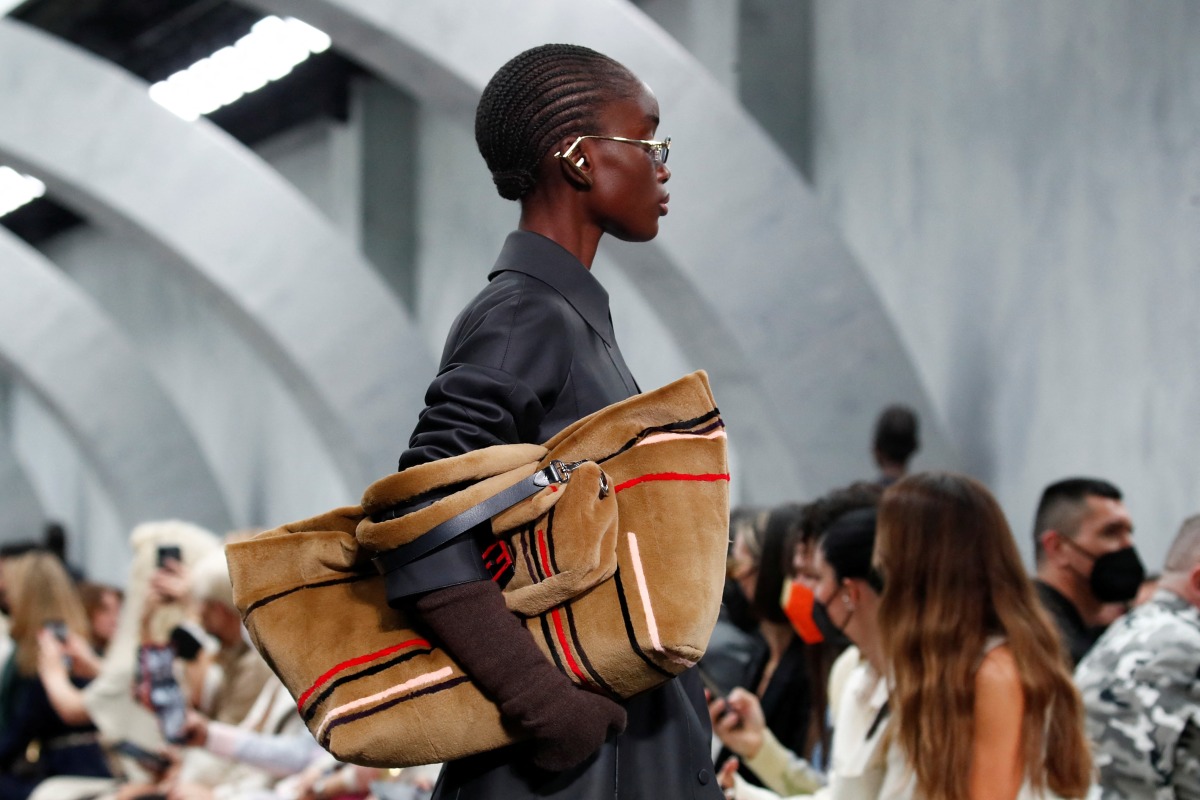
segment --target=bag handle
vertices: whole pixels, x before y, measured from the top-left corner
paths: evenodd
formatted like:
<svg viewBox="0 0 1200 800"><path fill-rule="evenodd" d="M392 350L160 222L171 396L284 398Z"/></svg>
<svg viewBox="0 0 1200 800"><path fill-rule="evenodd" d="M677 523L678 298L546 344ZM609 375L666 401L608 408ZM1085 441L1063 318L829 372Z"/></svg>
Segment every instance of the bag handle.
<svg viewBox="0 0 1200 800"><path fill-rule="evenodd" d="M411 542L375 556L372 561L378 571L384 575L402 568L471 530L476 526L539 492L547 486L566 483L573 471L585 462L566 463L554 459L547 467L450 518ZM389 509L373 517L375 522L385 522L411 512L412 508L402 506ZM601 493L607 494L607 479L602 472Z"/></svg>

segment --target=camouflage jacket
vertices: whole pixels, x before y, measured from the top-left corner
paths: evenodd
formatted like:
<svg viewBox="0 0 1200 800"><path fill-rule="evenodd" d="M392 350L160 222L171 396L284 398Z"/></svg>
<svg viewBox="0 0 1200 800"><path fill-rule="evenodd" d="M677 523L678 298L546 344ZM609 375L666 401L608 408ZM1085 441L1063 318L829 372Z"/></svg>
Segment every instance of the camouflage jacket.
<svg viewBox="0 0 1200 800"><path fill-rule="evenodd" d="M1200 611L1171 591L1160 589L1151 600L1114 623L1077 667L1076 678L1086 709L1087 732L1093 748L1103 798L1200 798Z"/></svg>

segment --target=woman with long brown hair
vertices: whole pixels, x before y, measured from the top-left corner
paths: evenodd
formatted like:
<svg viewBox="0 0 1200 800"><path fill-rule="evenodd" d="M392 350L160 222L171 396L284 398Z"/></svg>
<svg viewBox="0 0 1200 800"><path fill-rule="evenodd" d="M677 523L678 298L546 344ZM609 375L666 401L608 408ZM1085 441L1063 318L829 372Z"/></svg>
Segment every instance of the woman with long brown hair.
<svg viewBox="0 0 1200 800"><path fill-rule="evenodd" d="M8 800L20 800L28 796L42 779L58 775L109 777L108 767L97 741L95 728L89 724L73 725L66 722L55 712L38 677L39 632L50 627L61 635L87 636L89 631L86 613L73 582L58 557L47 551L32 551L6 564L6 577L12 614L12 636L16 646L4 681L3 692L7 713L0 731L0 796ZM26 765L20 760L35 752L38 756Z"/></svg>
<svg viewBox="0 0 1200 800"><path fill-rule="evenodd" d="M974 479L950 473L922 473L903 478L884 493L874 560L884 583L879 618L885 662L893 680L889 702L895 716L895 751L904 756L913 774L914 796L927 800L975 800L1040 796L1046 790L1070 799L1085 796L1091 780L1091 759L1084 731L1081 699L1066 668L1055 631L1039 605L1001 508L988 490Z"/></svg>

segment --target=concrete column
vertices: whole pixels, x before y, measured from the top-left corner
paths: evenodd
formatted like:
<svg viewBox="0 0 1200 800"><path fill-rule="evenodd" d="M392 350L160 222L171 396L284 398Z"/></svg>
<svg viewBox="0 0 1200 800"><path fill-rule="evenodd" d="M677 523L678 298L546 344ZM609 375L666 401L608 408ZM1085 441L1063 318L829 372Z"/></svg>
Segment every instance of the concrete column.
<svg viewBox="0 0 1200 800"><path fill-rule="evenodd" d="M399 448L421 407L424 384L433 373L433 363L398 299L354 247L293 188L256 157L206 121L184 122L149 100L145 85L109 64L15 21L0 20L0 135L0 158L43 179L55 197L103 226L137 232L164 253L165 259L196 287L280 376L299 402L350 486L361 486L394 467Z"/></svg>
<svg viewBox="0 0 1200 800"><path fill-rule="evenodd" d="M11 376L32 391L68 433L110 494L128 527L146 519L179 516L219 530L230 525L228 506L188 427L115 325L53 265L7 231L0 230L0 271L6 291L0 292L0 360Z"/></svg>
<svg viewBox="0 0 1200 800"><path fill-rule="evenodd" d="M33 483L12 446L12 425L10 417L11 406L9 400L12 390L10 379L0 373L0 506L4 511L0 516L0 544L14 542L34 537L46 517L45 513Z"/></svg>

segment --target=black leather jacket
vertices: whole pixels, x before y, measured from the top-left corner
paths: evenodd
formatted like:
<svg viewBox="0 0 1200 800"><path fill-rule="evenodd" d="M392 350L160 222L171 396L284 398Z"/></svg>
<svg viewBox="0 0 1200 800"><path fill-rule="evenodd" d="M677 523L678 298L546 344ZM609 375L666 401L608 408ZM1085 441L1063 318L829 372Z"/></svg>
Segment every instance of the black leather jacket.
<svg viewBox="0 0 1200 800"><path fill-rule="evenodd" d="M552 241L532 232L518 231L509 235L486 287L461 313L449 333L438 374L426 393L426 405L399 466L403 468L497 444L542 442L578 419L639 392L615 340L606 290L574 256ZM544 798L650 800L721 798L710 755L711 730L699 679L694 670L626 703L628 729L580 767L562 774L537 771L512 747L451 763L444 770L434 797L447 800Z"/></svg>

